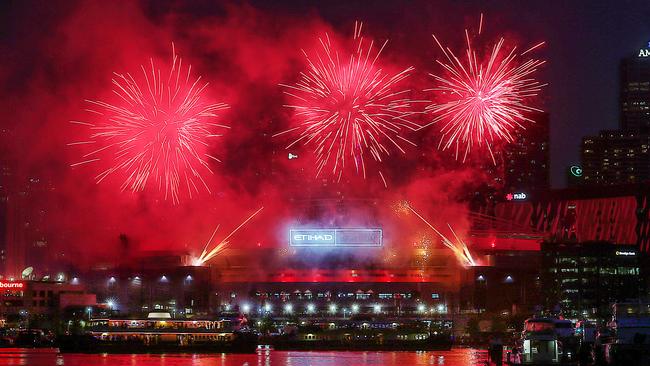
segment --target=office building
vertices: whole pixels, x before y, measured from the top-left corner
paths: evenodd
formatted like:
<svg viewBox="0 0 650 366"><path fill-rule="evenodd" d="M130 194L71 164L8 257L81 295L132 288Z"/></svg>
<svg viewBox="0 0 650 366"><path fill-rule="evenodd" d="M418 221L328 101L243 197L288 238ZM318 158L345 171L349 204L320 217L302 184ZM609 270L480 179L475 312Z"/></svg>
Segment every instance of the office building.
<svg viewBox="0 0 650 366"><path fill-rule="evenodd" d="M586 242L582 243L542 243L542 270L541 277L543 293L545 297L546 307L561 312L564 316L573 318L586 317L605 316L609 313L612 303L637 299L644 291L644 286L640 272L640 263L638 249L634 246L613 244L606 242Z"/></svg>

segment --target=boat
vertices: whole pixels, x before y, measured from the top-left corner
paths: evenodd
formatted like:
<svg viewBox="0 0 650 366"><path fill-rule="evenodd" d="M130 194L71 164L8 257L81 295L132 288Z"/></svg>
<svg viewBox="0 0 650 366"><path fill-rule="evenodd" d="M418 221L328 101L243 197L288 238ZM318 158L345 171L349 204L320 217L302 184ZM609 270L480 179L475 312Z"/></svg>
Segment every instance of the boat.
<svg viewBox="0 0 650 366"><path fill-rule="evenodd" d="M203 319L180 320L169 317L152 318L148 317L144 319L93 319L89 321L89 330L86 334L79 336L66 336L59 339L58 343L62 352L152 353L176 351L183 352L217 352L254 353L256 349L258 338L256 333L244 327L238 327L229 319L212 320Z"/></svg>
<svg viewBox="0 0 650 366"><path fill-rule="evenodd" d="M564 319L540 317L541 318L530 318L525 321L521 339L521 363L530 365L543 364L561 364L574 362L577 358L579 346L579 340L575 333L575 329L571 321Z"/></svg>
<svg viewBox="0 0 650 366"><path fill-rule="evenodd" d="M602 345L602 350L605 362L612 365L646 365L650 364L650 303L617 303L612 306L612 318L607 327L612 331L612 337Z"/></svg>
<svg viewBox="0 0 650 366"><path fill-rule="evenodd" d="M451 322L446 322L444 327L439 327L439 322L389 319L361 319L349 321L328 321L314 322L285 327L280 334L270 334L260 338L260 343L270 345L273 349L292 350L350 350L377 351L406 350L422 351L433 350L450 350L452 345L451 328Z"/></svg>

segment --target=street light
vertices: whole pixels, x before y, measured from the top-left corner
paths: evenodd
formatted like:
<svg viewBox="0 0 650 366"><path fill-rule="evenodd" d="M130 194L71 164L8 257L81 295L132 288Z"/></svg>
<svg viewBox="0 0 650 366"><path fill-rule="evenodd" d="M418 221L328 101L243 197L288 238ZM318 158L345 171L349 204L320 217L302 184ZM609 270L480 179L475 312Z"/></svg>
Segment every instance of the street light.
<svg viewBox="0 0 650 366"><path fill-rule="evenodd" d="M245 313L245 314L250 312L250 305L246 303L242 305L242 312Z"/></svg>
<svg viewBox="0 0 650 366"><path fill-rule="evenodd" d="M293 308L292 305L293 304L288 303L284 305L284 311L287 315L288 314L292 313Z"/></svg>
<svg viewBox="0 0 650 366"><path fill-rule="evenodd" d="M307 305L307 313L314 313L315 311L315 305L311 303Z"/></svg>
<svg viewBox="0 0 650 366"><path fill-rule="evenodd" d="M337 308L336 304L333 303L329 305L329 312L333 314L335 314L337 310Z"/></svg>
<svg viewBox="0 0 650 366"><path fill-rule="evenodd" d="M352 304L351 309L353 314L354 313L358 313L360 309L359 305L357 304Z"/></svg>
<svg viewBox="0 0 650 366"><path fill-rule="evenodd" d="M417 311L420 313L424 313L426 310L426 308L425 304L421 303L417 305Z"/></svg>
<svg viewBox="0 0 650 366"><path fill-rule="evenodd" d="M270 313L272 310L272 305L269 303L265 303L264 307L264 311L268 313Z"/></svg>
<svg viewBox="0 0 650 366"><path fill-rule="evenodd" d="M380 304L376 304L374 305L373 306L373 311L376 313L381 313L382 308Z"/></svg>

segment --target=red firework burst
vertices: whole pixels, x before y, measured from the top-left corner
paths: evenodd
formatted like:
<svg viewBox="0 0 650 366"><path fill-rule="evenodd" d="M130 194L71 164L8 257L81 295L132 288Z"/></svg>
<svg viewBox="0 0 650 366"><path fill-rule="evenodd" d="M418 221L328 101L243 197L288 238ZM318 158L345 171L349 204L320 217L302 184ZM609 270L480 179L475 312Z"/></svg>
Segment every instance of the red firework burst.
<svg viewBox="0 0 650 366"><path fill-rule="evenodd" d="M89 145L98 147L83 156L85 160L71 165L75 166L103 160L112 164L96 176L97 184L118 171L125 176L121 189L136 192L145 190L152 178L166 199L170 196L174 203L178 203L180 189L184 184L191 199L193 192L198 192L201 185L210 191L201 173L205 171L212 173L208 161L218 159L208 153L209 143L212 138L220 136L212 131L216 128L229 128L213 121L218 117L217 112L226 108L227 104L206 102L204 92L209 83L201 81L201 77L191 78L191 64L184 70L181 58L176 54L172 44L172 64L168 75L163 76L150 58L150 67L141 66L141 79L137 80L130 74L115 73L112 82L117 103L87 100L92 106L86 110L99 116L98 121L94 123L70 121L74 123L89 126L91 131L89 141L76 142L69 145Z"/></svg>
<svg viewBox="0 0 650 366"><path fill-rule="evenodd" d="M447 60L435 60L444 70L442 75L432 75L438 84L430 90L436 91L444 102L430 105L426 109L436 116L430 124L441 123L441 137L439 148L445 150L453 147L457 159L464 148L463 162L473 147L486 146L494 163L493 144L498 141L513 142L513 131L523 127L522 122L534 122L526 116L529 112L542 111L528 104L530 99L538 94L542 87L546 85L535 80L533 75L545 61L534 59L522 60L524 55L541 46L545 43L540 43L519 54L516 47L506 51L503 37L491 48L491 52L485 59L478 57L472 43L469 32L465 30L466 45L465 58L459 58L448 48L443 46L434 34L433 38ZM483 16L481 15L478 36L482 32Z"/></svg>
<svg viewBox="0 0 650 366"><path fill-rule="evenodd" d="M275 135L299 131L299 136L287 148L298 144L311 145L317 159L317 176L328 170L340 181L342 173L351 160L357 172L367 178L366 161L368 154L376 163L381 163L384 156L390 155L387 145L391 145L403 153L402 142L413 144L401 135L404 131L413 131L421 126L408 120L412 113L412 101L407 96L409 90L397 87L414 70L412 66L396 74L385 73L378 65L377 61L387 41L375 52L373 41L365 42L361 35L362 23L355 23L353 41L356 41L356 50L348 54L335 48L326 33L325 39L319 38L321 48L312 57L303 50L308 66L306 71L300 73L299 81L294 85L283 85L294 102L286 106L294 110L296 117L301 121L300 125ZM382 172L378 169L378 174L386 186Z"/></svg>

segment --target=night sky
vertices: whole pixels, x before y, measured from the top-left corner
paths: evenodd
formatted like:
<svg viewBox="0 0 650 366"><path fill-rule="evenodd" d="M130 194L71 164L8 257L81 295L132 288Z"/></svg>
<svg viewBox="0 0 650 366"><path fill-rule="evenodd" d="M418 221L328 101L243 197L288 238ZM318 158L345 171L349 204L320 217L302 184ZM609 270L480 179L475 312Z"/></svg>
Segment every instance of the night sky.
<svg viewBox="0 0 650 366"><path fill-rule="evenodd" d="M564 170L567 165L577 161L579 142L582 136L618 126L618 64L621 58L634 52L650 40L650 2L641 0L601 1L551 1L410 1L406 2L386 1L256 1L248 3L269 15L274 14L295 18L318 17L344 32L356 20L364 20L373 31L373 35L390 37L392 48L417 48L423 60L432 59L434 49L429 37L431 33L459 32L481 12L485 12L487 29L496 29L525 41L547 40L547 45L542 54L549 62L545 72L550 85L545 93L547 99L546 108L551 114L552 183L554 187L562 187L564 183ZM34 43L47 42L48 28L59 24L78 6L77 2L3 1L0 27L3 46L5 79L3 85L3 94L11 96L12 89L18 88L34 72L27 69L34 61ZM154 23L175 13L189 15L197 19L224 16L224 8L212 1L194 2L190 5L166 1L155 1L139 6Z"/></svg>
<svg viewBox="0 0 650 366"><path fill-rule="evenodd" d="M650 1L632 1L549 0L545 1L417 1L397 2L393 1L359 2L350 1L336 2L290 2L284 7L260 5L267 11L274 7L279 12L289 12L298 16L314 11L337 27L361 18L374 28L380 23L384 33L391 38L393 48L404 38L410 48L418 48L424 58L433 58L430 37L430 33L447 34L461 31L463 26L472 25L472 17L483 12L486 17L486 29L500 31L524 42L545 40L547 44L541 55L548 60L543 80L550 84L544 95L546 102L545 109L551 114L551 174L553 187L560 188L565 186L565 170L568 165L579 162L579 147L582 136L596 133L600 130L618 128L618 69L621 58L636 55L637 50L650 42Z"/></svg>
<svg viewBox="0 0 650 366"><path fill-rule="evenodd" d="M440 35L450 45L462 47L463 28L476 26L480 14L485 13L485 35L493 38L501 35L523 47L545 40L547 44L534 55L548 60L537 77L550 85L542 91L538 105L550 113L552 186L563 187L565 166L579 161L579 145L582 137L602 129L618 128L618 66L621 58L635 53L650 40L650 2L646 1L384 1L332 1L312 2L284 1L219 3L201 0L190 5L169 1L99 3L101 2L7 1L0 3L0 87L3 96L0 105L3 112L0 153L14 171L18 186L27 177L37 176L52 185L41 198L45 210L57 210L49 231L57 233L60 242L86 240L126 232L142 239L149 231L136 228L156 226L156 233L146 241L199 242L220 218L234 225L264 201L290 217L291 208L280 203L296 195L290 189L300 182L291 163L271 155L285 146L287 141L276 142L269 135L288 127L289 115L278 83L294 80L304 61L299 51L326 32L346 39L351 33L356 19L364 22L365 35L378 39L391 39L382 57L388 69L413 65L418 73L417 88L427 82L426 73L433 71L433 60L439 56L430 34ZM110 73L136 70L152 56L159 60L168 60L172 41L183 58L194 65L198 74L205 76L218 100L231 104L231 111L222 118L233 127L215 151L225 162L216 167L213 199L172 207L145 194L137 197L119 192L119 184L94 185L95 169L69 169L81 154L65 144L81 139L84 132L66 122L86 119L84 99L103 98L110 94ZM409 153L413 158L388 161L390 193L374 181L333 186L339 196L357 196L374 191L382 202L405 198L450 205L459 188L476 177L475 173L435 150L432 133L419 137L420 149ZM188 224L173 230L164 226L182 219ZM299 163L301 173L310 165L307 158ZM426 209L436 213L435 203ZM362 223L377 219L365 217Z"/></svg>

